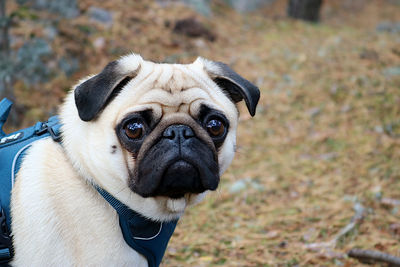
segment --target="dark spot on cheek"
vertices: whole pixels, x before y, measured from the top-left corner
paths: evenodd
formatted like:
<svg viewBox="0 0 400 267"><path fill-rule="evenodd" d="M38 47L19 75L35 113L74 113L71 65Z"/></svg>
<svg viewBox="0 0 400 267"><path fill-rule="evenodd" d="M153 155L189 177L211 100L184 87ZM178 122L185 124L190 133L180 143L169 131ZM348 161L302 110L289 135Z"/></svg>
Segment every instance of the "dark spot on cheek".
<svg viewBox="0 0 400 267"><path fill-rule="evenodd" d="M117 150L117 146L116 145L112 145L111 148L111 154L115 154Z"/></svg>

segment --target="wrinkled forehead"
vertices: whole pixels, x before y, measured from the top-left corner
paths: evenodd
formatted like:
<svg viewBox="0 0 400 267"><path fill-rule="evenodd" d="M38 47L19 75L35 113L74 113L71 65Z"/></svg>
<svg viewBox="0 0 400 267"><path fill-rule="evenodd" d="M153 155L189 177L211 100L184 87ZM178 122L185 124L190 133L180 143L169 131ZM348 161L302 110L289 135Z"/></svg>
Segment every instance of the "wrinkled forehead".
<svg viewBox="0 0 400 267"><path fill-rule="evenodd" d="M192 115L199 110L200 106L206 103L211 107L223 111L226 109L235 109L234 105L208 76L200 65L192 64L185 65L181 64L159 64L145 61L142 65L135 78L128 83L118 96L116 100L120 105L119 107L122 113L127 113L149 108L162 115L174 112L184 112Z"/></svg>

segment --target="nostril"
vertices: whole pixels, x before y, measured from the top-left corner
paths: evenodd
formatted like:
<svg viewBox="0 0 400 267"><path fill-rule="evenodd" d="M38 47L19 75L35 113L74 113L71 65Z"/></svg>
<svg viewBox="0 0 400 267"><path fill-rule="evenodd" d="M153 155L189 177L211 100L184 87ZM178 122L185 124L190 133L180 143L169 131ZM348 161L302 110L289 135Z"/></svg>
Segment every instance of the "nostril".
<svg viewBox="0 0 400 267"><path fill-rule="evenodd" d="M163 137L167 138L168 139L174 139L176 135L175 133L175 129L170 127L168 127L163 133Z"/></svg>
<svg viewBox="0 0 400 267"><path fill-rule="evenodd" d="M183 130L183 137L186 139L193 137L194 137L194 133L191 128L187 127L186 126Z"/></svg>
<svg viewBox="0 0 400 267"><path fill-rule="evenodd" d="M179 125L170 125L169 127L165 129L163 133L163 137L172 140L182 140L178 142L182 142L184 140L189 139L195 136L194 132L193 131L189 126L185 125L177 124Z"/></svg>

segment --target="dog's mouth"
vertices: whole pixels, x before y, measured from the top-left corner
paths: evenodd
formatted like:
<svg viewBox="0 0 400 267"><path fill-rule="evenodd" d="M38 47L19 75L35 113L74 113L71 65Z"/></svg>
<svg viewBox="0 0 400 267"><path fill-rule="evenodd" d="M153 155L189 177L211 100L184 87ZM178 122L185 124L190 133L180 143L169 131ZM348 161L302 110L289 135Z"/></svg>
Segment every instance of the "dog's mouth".
<svg viewBox="0 0 400 267"><path fill-rule="evenodd" d="M155 193L157 195L162 196L166 196L175 199L181 198L187 193L200 193L205 191L206 189L201 182L199 171L196 167L184 160L180 159L175 162L166 168L165 172L162 176L161 181Z"/></svg>
<svg viewBox="0 0 400 267"><path fill-rule="evenodd" d="M211 172L208 167L204 166L200 160L194 162L193 158L188 158L185 160L180 157L169 161L172 163L161 162L156 166L152 166L151 170L141 173L151 173L147 177L142 175L140 180L142 183L135 184L132 189L137 193L144 197L164 196L173 199L179 199L184 197L188 194L200 194L207 190L215 190L219 183L219 177L216 171Z"/></svg>

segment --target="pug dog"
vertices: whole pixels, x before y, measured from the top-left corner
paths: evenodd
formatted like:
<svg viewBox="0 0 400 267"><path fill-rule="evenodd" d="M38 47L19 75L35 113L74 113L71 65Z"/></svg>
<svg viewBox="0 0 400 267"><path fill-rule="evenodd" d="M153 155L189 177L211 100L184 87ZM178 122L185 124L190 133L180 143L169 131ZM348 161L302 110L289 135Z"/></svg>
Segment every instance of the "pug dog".
<svg viewBox="0 0 400 267"><path fill-rule="evenodd" d="M100 195L95 186L102 188L130 209L153 221L164 222L178 219L188 206L195 204L202 200L208 191L216 190L222 174L231 162L235 153L236 133L239 113L235 103L244 100L250 114L254 117L260 94L258 88L222 63L199 58L191 64L160 64L143 60L139 55L131 54L110 63L98 74L80 81L67 96L60 109L62 143L56 143L50 138L41 139L33 144L24 157L12 191L11 208L13 241L15 254L12 265L17 266L149 266L146 258L127 244L121 232L116 210Z"/></svg>

